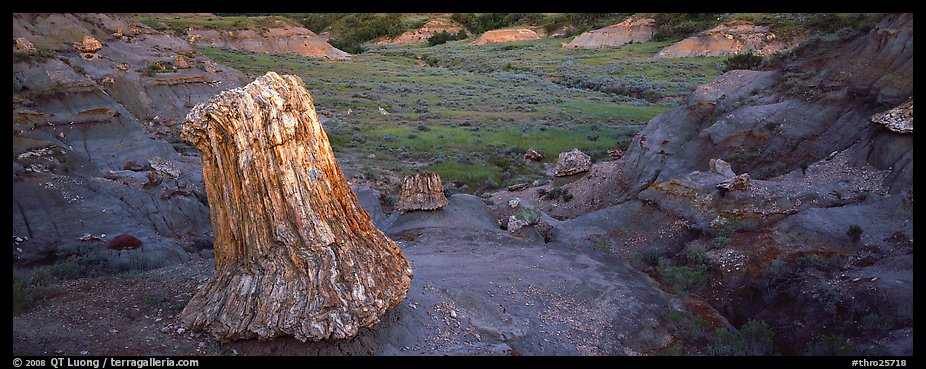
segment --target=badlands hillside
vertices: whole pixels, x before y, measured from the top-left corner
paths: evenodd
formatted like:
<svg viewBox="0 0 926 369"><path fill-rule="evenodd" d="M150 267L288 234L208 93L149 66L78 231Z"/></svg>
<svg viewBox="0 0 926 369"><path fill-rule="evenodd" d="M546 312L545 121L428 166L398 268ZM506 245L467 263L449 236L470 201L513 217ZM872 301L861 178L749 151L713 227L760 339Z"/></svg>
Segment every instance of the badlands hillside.
<svg viewBox="0 0 926 369"><path fill-rule="evenodd" d="M13 14L13 355L29 355L903 355L913 354L913 14L706 14L430 14Z"/></svg>

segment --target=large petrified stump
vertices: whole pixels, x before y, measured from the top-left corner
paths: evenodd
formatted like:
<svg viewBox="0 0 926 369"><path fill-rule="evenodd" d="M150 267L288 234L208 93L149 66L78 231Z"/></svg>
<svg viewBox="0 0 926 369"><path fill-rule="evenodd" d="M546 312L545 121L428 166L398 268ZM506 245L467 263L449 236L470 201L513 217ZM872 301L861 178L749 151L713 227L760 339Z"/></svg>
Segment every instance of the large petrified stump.
<svg viewBox="0 0 926 369"><path fill-rule="evenodd" d="M215 243L215 275L195 295L180 315L183 324L195 330L206 330L221 341L249 338L267 339L290 335L302 341L351 337L361 328L374 326L386 310L399 304L405 297L413 274L408 261L396 244L375 227L345 179L334 157L329 141L318 120L312 100L299 76L283 76L270 72L244 87L226 91L193 108L182 126L181 136L195 145L201 153L206 191L209 200Z"/></svg>
<svg viewBox="0 0 926 369"><path fill-rule="evenodd" d="M410 175L404 177L403 182L398 201L396 203L395 210L402 212L418 210L434 210L442 208L448 204L448 200L444 195L442 182L438 174L433 172L423 172Z"/></svg>

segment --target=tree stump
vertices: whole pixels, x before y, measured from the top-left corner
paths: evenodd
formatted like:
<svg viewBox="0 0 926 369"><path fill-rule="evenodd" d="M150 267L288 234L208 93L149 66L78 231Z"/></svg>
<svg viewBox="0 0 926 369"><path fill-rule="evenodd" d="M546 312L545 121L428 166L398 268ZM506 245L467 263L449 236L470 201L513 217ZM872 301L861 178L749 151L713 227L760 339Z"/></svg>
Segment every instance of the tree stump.
<svg viewBox="0 0 926 369"><path fill-rule="evenodd" d="M226 91L193 108L183 123L180 135L200 150L215 242L215 276L203 285L180 314L181 322L190 329L207 331L220 341L251 338L270 339L281 336L292 336L302 341L354 337L361 327L374 327L386 310L400 304L409 288L413 274L408 261L395 243L374 226L368 214L363 210L335 160L328 138L318 120L311 97L299 77L270 72L246 86Z"/></svg>
<svg viewBox="0 0 926 369"><path fill-rule="evenodd" d="M398 200L395 206L395 210L403 212L418 210L435 210L445 207L449 202L444 194L442 182L438 174L433 172L423 172L405 176Z"/></svg>

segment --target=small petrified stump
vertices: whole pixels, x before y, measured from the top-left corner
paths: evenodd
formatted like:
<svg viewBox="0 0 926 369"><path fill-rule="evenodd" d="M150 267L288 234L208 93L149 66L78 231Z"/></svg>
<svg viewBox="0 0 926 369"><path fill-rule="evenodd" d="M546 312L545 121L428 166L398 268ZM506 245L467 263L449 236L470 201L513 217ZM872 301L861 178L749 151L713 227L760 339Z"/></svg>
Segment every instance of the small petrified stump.
<svg viewBox="0 0 926 369"><path fill-rule="evenodd" d="M228 90L193 108L182 125L181 136L195 145L201 153L203 174L213 227L216 273L192 298L178 317L187 328L207 331L220 341L251 338L268 339L283 336L292 336L302 341L354 337L360 328L375 326L387 309L397 306L408 292L413 274L408 261L395 243L375 227L346 180L335 159L328 139L317 117L311 97L298 76L283 76L270 72L244 87Z"/></svg>
<svg viewBox="0 0 926 369"><path fill-rule="evenodd" d="M438 174L433 172L422 172L404 177L403 184L401 189L399 198L394 209L403 212L418 210L436 210L444 207L448 204L448 200L444 195L442 182Z"/></svg>
<svg viewBox="0 0 926 369"><path fill-rule="evenodd" d="M97 39L89 35L85 35L82 42L77 45L78 50L84 53L94 53L102 49L102 45Z"/></svg>
<svg viewBox="0 0 926 369"><path fill-rule="evenodd" d="M588 171L591 166L591 157L578 149L573 149L572 151L560 153L554 166L553 171L555 176L559 177L572 175Z"/></svg>
<svg viewBox="0 0 926 369"><path fill-rule="evenodd" d="M36 51L36 49L32 43L28 40L19 36L18 38L15 38L13 45L13 51L20 52L30 54L34 54Z"/></svg>
<svg viewBox="0 0 926 369"><path fill-rule="evenodd" d="M612 149L608 149L607 151L607 155L612 159L616 160L620 159L624 156L624 152L619 149L616 148Z"/></svg>

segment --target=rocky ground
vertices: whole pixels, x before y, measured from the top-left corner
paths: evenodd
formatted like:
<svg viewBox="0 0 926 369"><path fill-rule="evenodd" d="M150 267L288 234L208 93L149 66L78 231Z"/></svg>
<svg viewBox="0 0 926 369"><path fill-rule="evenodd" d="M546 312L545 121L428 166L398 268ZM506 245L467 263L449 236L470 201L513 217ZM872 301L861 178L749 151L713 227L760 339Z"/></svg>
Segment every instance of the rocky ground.
<svg viewBox="0 0 926 369"><path fill-rule="evenodd" d="M676 340L661 315L679 304L676 298L660 290L654 281L614 257L553 244L541 244L513 236L500 228L486 229L495 221L487 212L473 213L483 203L473 196L456 195L446 210L471 219L449 227L446 223L421 221L440 214L424 212L406 213L420 226L409 226L411 220L398 220L406 226L386 228L403 250L416 273L405 302L387 314L375 329L365 330L355 339L341 342L303 343L289 337L266 342L246 340L222 344L204 335L179 327L176 316L195 291L212 273L212 262L205 258L132 276L109 276L65 282L49 290L41 305L13 319L14 354L106 355L110 354L217 355L343 355L503 355L520 354L543 355L642 355L660 351ZM92 306L92 309L76 309L72 306Z"/></svg>

